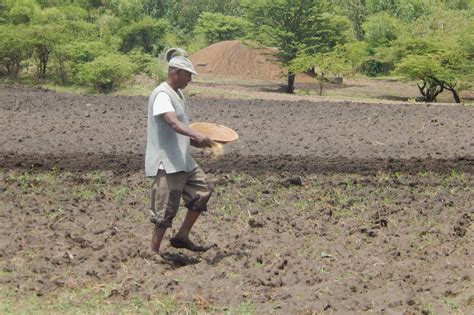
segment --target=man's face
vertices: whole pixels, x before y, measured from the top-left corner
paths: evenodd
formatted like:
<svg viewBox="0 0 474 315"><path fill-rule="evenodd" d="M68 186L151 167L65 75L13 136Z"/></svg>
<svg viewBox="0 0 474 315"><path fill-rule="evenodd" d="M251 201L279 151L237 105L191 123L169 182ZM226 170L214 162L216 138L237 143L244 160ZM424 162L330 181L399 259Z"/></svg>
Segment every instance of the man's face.
<svg viewBox="0 0 474 315"><path fill-rule="evenodd" d="M180 69L177 72L177 80L178 86L180 89L184 89L192 80L192 75L190 72Z"/></svg>

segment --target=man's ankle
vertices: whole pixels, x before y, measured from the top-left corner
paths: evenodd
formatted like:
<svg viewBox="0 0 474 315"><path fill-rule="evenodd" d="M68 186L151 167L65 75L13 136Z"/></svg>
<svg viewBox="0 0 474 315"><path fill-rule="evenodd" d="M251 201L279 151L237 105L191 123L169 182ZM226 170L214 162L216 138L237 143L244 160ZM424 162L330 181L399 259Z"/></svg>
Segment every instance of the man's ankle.
<svg viewBox="0 0 474 315"><path fill-rule="evenodd" d="M182 233L179 232L177 233L173 236L173 238L181 240L189 240L189 233Z"/></svg>
<svg viewBox="0 0 474 315"><path fill-rule="evenodd" d="M158 254L166 229L155 227L155 229L154 229L151 242L150 247L151 250L157 252Z"/></svg>

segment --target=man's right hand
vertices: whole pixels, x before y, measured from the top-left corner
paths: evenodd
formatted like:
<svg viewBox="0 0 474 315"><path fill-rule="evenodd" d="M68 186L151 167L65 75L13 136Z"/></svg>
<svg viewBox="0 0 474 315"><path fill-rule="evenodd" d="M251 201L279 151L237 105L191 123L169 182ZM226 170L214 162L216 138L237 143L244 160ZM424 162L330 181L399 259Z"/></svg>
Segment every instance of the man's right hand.
<svg viewBox="0 0 474 315"><path fill-rule="evenodd" d="M209 138L209 137L202 134L198 134L192 139L198 148L199 147L203 148L207 147L211 147L215 145L215 142Z"/></svg>

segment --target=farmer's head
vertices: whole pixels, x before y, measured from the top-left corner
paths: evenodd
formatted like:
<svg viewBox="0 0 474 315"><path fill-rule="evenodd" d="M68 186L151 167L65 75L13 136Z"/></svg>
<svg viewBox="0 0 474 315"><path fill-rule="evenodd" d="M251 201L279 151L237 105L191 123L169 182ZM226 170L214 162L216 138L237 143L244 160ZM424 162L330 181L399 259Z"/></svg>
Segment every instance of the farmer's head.
<svg viewBox="0 0 474 315"><path fill-rule="evenodd" d="M168 65L169 66L168 71L168 79L172 81L177 88L182 89L186 87L188 83L192 81L192 75L198 75L193 66L190 60L185 57L181 56L175 56L169 60Z"/></svg>

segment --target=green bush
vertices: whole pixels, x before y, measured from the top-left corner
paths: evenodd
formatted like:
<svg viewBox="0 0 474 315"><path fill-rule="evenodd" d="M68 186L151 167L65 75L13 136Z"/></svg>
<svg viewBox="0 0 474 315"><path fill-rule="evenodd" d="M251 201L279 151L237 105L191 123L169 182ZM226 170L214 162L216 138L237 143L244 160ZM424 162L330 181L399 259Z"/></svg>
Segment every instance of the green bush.
<svg viewBox="0 0 474 315"><path fill-rule="evenodd" d="M370 76L374 76L388 74L393 68L393 64L378 59L375 55L377 50L385 47L389 47L400 35L401 27L398 20L384 11L371 16L370 16L362 26L364 30L369 58L364 61L361 67L362 72Z"/></svg>
<svg viewBox="0 0 474 315"><path fill-rule="evenodd" d="M57 23L64 20L73 21L82 21L86 19L87 15L87 11L79 6L72 4L68 4L70 5L65 5L45 8L38 13L32 21L32 23L39 24L46 24Z"/></svg>
<svg viewBox="0 0 474 315"><path fill-rule="evenodd" d="M5 3L5 10L8 10L6 15L6 19L9 23L14 24L26 24L30 23L40 11L40 7L38 5L35 0L18 0L14 1L8 0Z"/></svg>
<svg viewBox="0 0 474 315"><path fill-rule="evenodd" d="M73 42L57 47L54 52L54 68L56 75L55 77L59 83L64 84L70 83L75 77L78 71L78 67L83 64L94 61L98 57L112 53L114 49L102 42L98 41L91 42Z"/></svg>
<svg viewBox="0 0 474 315"><path fill-rule="evenodd" d="M165 20L155 20L149 17L147 17L126 27L123 31L121 49L122 52L126 53L136 48L142 49L145 53L156 53L164 48L162 40L169 28L169 23Z"/></svg>
<svg viewBox="0 0 474 315"><path fill-rule="evenodd" d="M46 8L40 11L35 17L32 21L32 23L37 24L49 24L58 23L66 19L66 17L57 7L54 7L50 8Z"/></svg>
<svg viewBox="0 0 474 315"><path fill-rule="evenodd" d="M58 8L63 15L64 15L67 20L75 21L79 21L83 20L87 17L88 13L87 11L76 4L70 4L66 5L63 5L58 7Z"/></svg>
<svg viewBox="0 0 474 315"><path fill-rule="evenodd" d="M385 63L377 60L372 57L370 57L364 61L361 66L361 72L371 77L375 77L381 75L385 75L389 74L390 71L393 70L393 65L389 63Z"/></svg>
<svg viewBox="0 0 474 315"><path fill-rule="evenodd" d="M160 60L156 59L156 62L152 63L150 66L151 73L150 77L154 79L156 83L160 83L166 80L168 75L168 66L167 62Z"/></svg>
<svg viewBox="0 0 474 315"><path fill-rule="evenodd" d="M350 42L343 45L337 47L338 52L341 54L350 66L352 70L352 74L360 71L363 63L367 57L367 50L365 42L359 41L353 41L355 42Z"/></svg>
<svg viewBox="0 0 474 315"><path fill-rule="evenodd" d="M98 92L111 92L132 76L134 72L135 68L128 56L114 53L98 57L94 61L83 64L78 67L77 78L80 84L89 87Z"/></svg>
<svg viewBox="0 0 474 315"><path fill-rule="evenodd" d="M382 12L368 18L368 20L363 24L363 28L365 33L366 41L368 45L369 49L371 49L382 46L388 46L394 40L399 36L401 28L397 19L391 16L387 12Z"/></svg>
<svg viewBox="0 0 474 315"><path fill-rule="evenodd" d="M446 39L455 34L465 34L464 30L472 21L472 13L467 11L451 10L436 8L431 14L423 16L414 22L410 29L411 33L416 36L430 36L432 35L441 36Z"/></svg>
<svg viewBox="0 0 474 315"><path fill-rule="evenodd" d="M67 45L69 51L69 55L72 62L76 64L81 64L91 62L96 59L96 58L113 52L113 49L107 46L103 42L97 41L90 42L74 42Z"/></svg>
<svg viewBox="0 0 474 315"><path fill-rule="evenodd" d="M367 0L366 5L366 11L369 16L382 12L386 12L392 16L404 21L409 22L414 21L421 16L429 14L434 2L435 1L429 0Z"/></svg>
<svg viewBox="0 0 474 315"><path fill-rule="evenodd" d="M135 66L135 70L134 74L143 74L150 78L154 79L157 83L162 82L167 79L168 71L168 65L166 61L155 57L153 55L144 53L137 49L135 49L127 54L134 65Z"/></svg>
<svg viewBox="0 0 474 315"><path fill-rule="evenodd" d="M152 55L145 53L144 53L137 49L133 49L135 50L130 51L127 55L135 66L135 71L136 75L141 73L151 77L152 76L152 72L153 66L154 64L159 63L158 62L157 58L152 56Z"/></svg>
<svg viewBox="0 0 474 315"><path fill-rule="evenodd" d="M209 45L220 41L238 39L244 37L247 33L251 26L251 23L241 18L230 16L228 16L218 13L203 12L199 18L195 30L195 34L204 34Z"/></svg>

